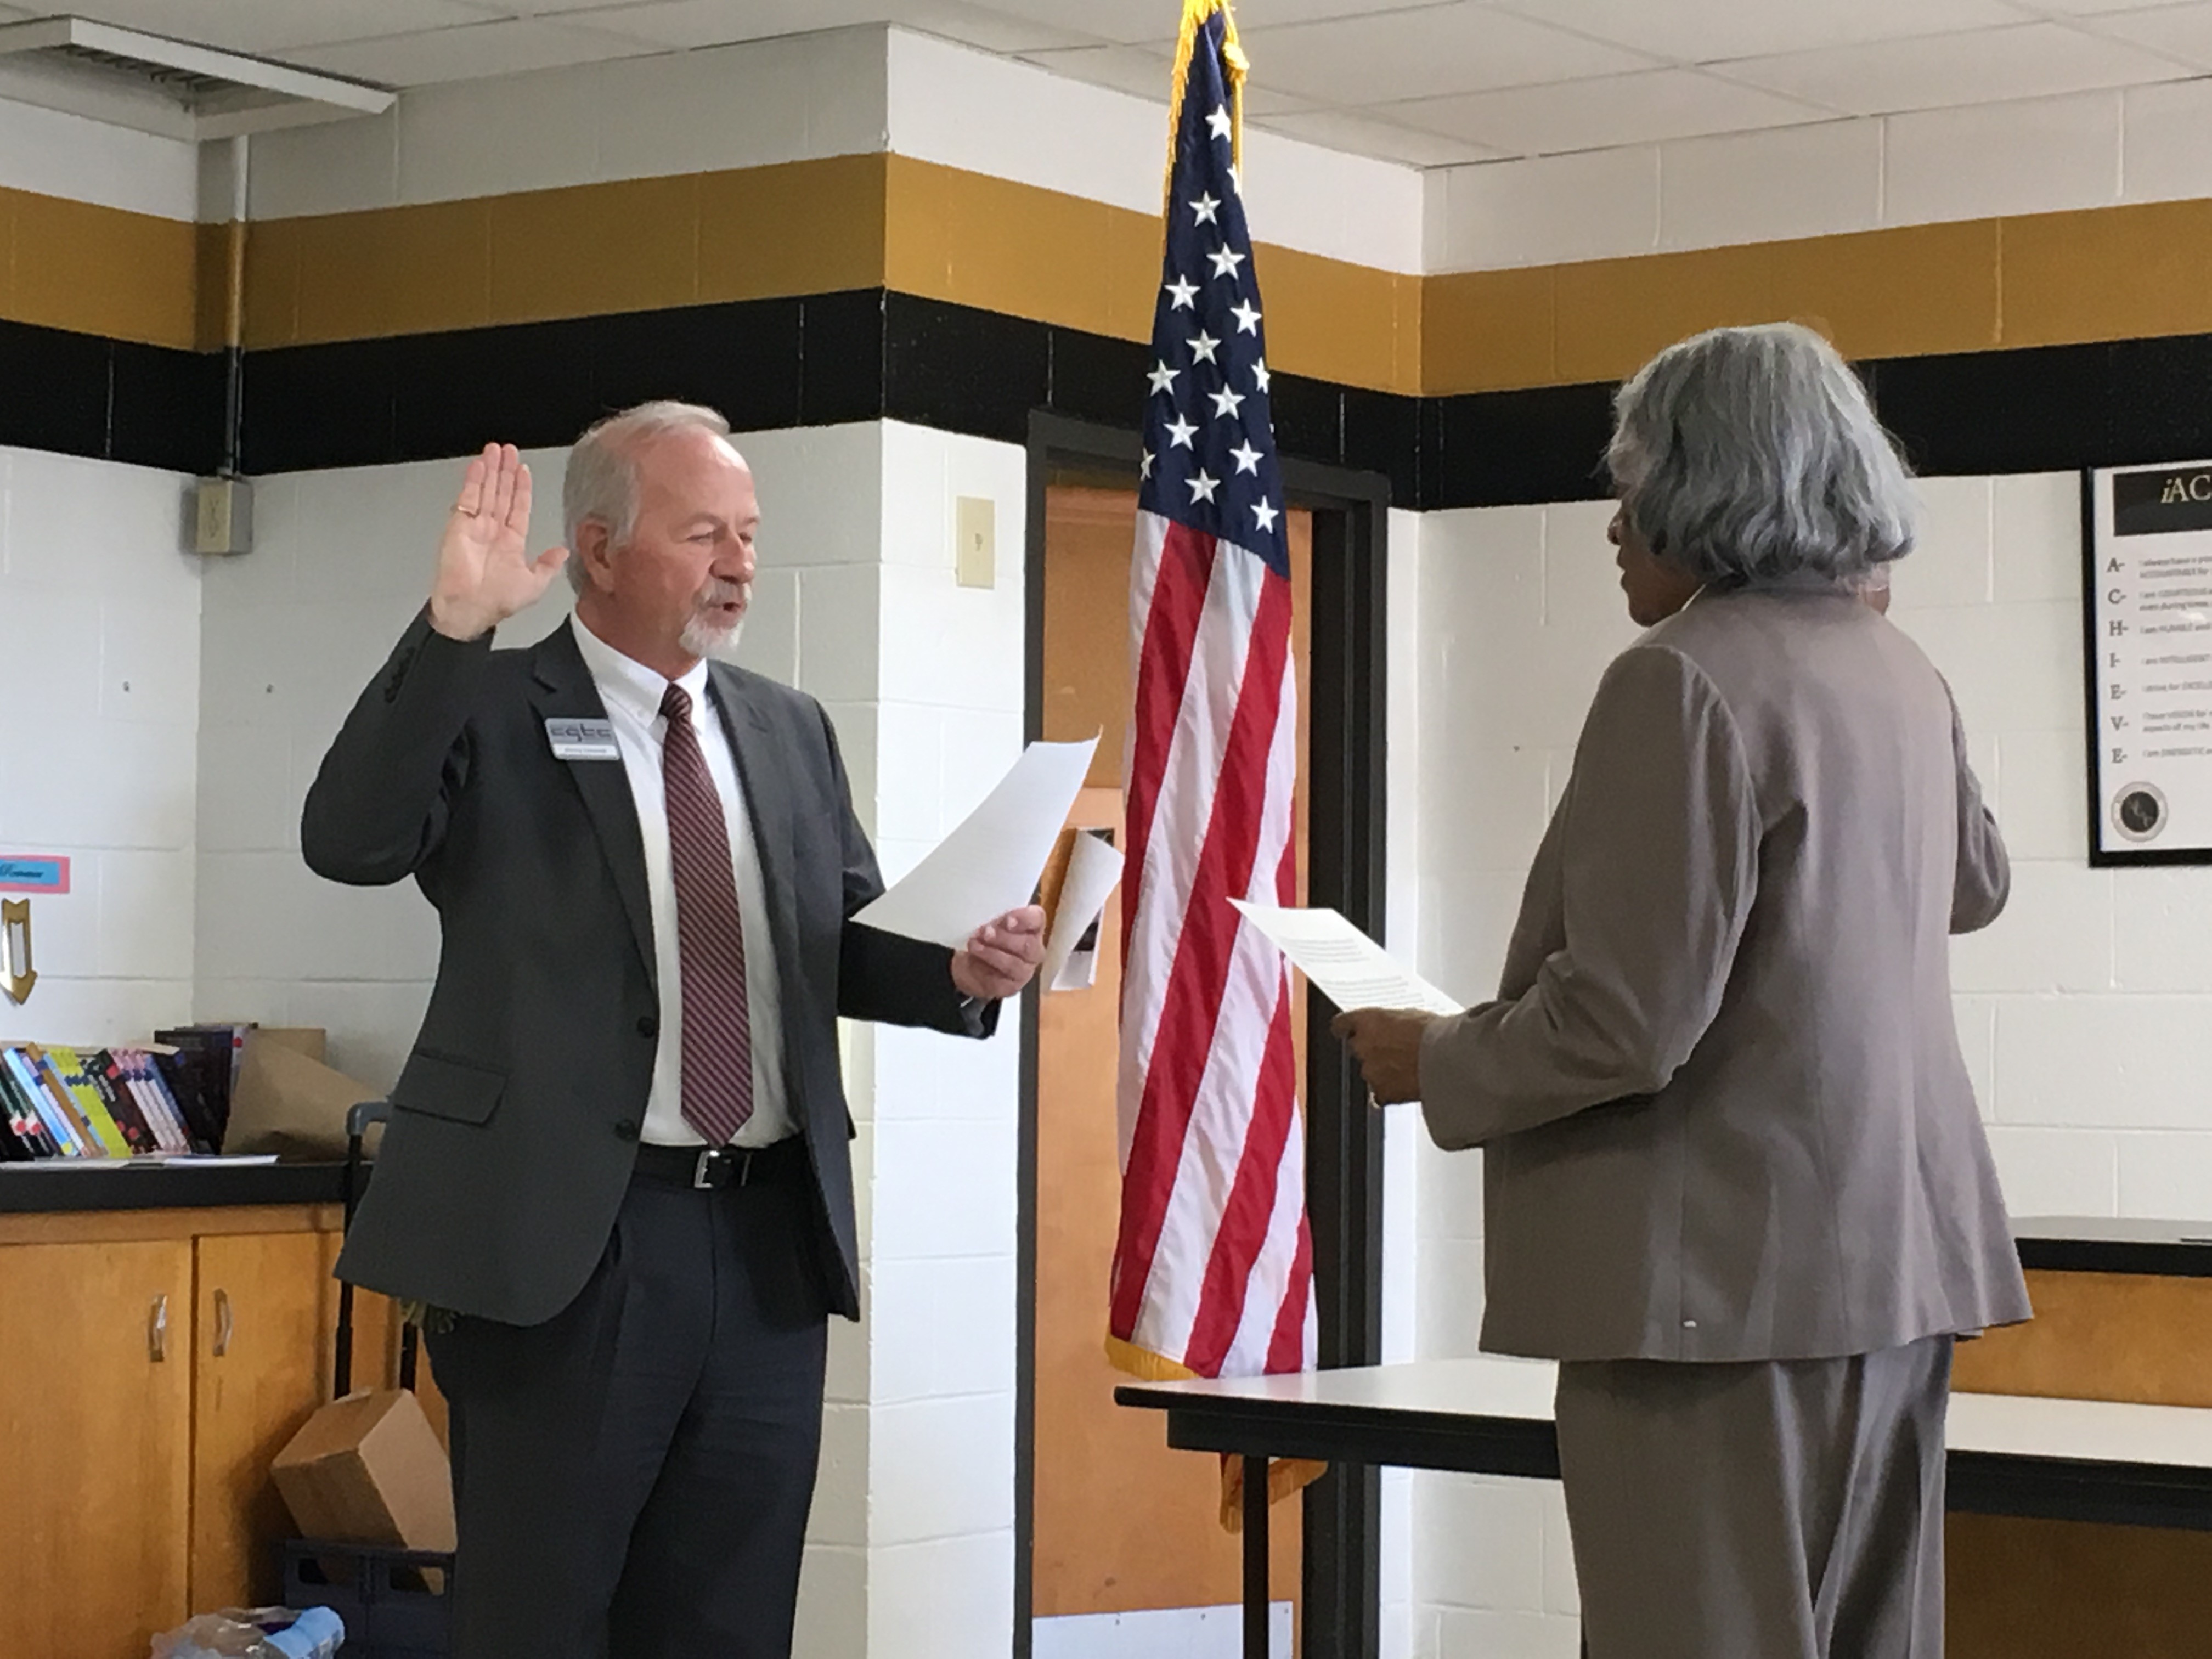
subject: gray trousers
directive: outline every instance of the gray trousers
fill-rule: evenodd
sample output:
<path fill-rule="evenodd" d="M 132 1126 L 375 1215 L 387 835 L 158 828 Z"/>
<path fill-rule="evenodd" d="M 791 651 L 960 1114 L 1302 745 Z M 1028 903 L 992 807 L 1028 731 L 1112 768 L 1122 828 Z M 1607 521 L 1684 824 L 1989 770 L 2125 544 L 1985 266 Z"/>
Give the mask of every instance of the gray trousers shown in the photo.
<path fill-rule="evenodd" d="M 1943 1639 L 1944 1434 L 1953 1339 L 1942 1335 L 1883 1352 L 1825 1360 L 1721 1364 L 1624 1361 L 1562 1363 L 1556 1398 L 1558 1441 L 1589 1659 L 1942 1659 Z"/>

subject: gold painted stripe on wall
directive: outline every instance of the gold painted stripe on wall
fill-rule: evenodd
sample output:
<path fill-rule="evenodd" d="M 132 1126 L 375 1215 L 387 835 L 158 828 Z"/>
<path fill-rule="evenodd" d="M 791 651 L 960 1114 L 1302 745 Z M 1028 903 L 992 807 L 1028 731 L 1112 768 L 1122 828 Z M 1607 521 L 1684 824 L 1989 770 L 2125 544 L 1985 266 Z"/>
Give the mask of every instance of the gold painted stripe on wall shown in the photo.
<path fill-rule="evenodd" d="M 187 222 L 0 186 L 0 317 L 26 323 L 151 344 L 189 348 L 196 343 L 197 227 Z"/>
<path fill-rule="evenodd" d="M 2212 201 L 2192 200 L 2021 217 L 2002 221 L 2002 338 L 2006 345 L 2027 346 L 2212 331 Z"/>
<path fill-rule="evenodd" d="M 1158 216 L 896 155 L 890 161 L 884 264 L 886 285 L 899 291 L 1133 341 L 1149 340 L 1161 270 L 1162 229 Z M 1255 249 L 1272 368 L 1358 386 L 1413 393 L 1419 386 L 1421 280 L 1264 243 Z"/>
<path fill-rule="evenodd" d="M 1978 221 L 1540 267 L 1432 276 L 1426 283 L 1422 389 L 1435 395 L 1621 379 L 1668 343 L 1711 326 L 1796 319 L 1820 328 L 1852 357 L 1897 356 L 1978 349 L 2009 343 L 2000 327 L 1999 258 L 2001 222 Z"/>
<path fill-rule="evenodd" d="M 568 187 L 459 201 L 255 223 L 248 241 L 246 340 L 250 348 L 318 343 L 881 286 L 885 156 L 872 155 Z"/>
<path fill-rule="evenodd" d="M 905 157 L 876 154 L 254 224 L 247 244 L 246 343 L 254 349 L 878 286 L 1127 339 L 1148 337 L 1158 273 L 1159 225 L 1154 216 Z M 2184 201 L 1926 226 L 1534 268 L 1411 277 L 1267 244 L 1258 252 L 1273 368 L 1351 386 L 1427 396 L 1620 379 L 1673 339 L 1717 325 L 1794 317 L 1823 327 L 1850 356 L 1897 356 L 2212 331 L 2212 201 Z M 152 344 L 213 349 L 222 338 L 225 229 L 0 188 L 0 317 Z"/>

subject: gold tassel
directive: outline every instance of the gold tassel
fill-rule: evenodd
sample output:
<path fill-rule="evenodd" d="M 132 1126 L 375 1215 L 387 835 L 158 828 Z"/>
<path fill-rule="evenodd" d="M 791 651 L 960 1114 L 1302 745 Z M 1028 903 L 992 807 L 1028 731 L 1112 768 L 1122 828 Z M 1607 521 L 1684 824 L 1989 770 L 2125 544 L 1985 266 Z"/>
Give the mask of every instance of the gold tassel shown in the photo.
<path fill-rule="evenodd" d="M 1106 1358 L 1117 1370 L 1146 1382 L 1171 1382 L 1195 1380 L 1198 1374 L 1181 1364 L 1109 1334 L 1104 1343 Z"/>
<path fill-rule="evenodd" d="M 1223 57 L 1231 119 L 1232 166 L 1242 168 L 1242 92 L 1250 65 L 1241 47 L 1230 0 L 1185 0 L 1172 72 L 1168 155 L 1163 185 L 1164 206 L 1171 207 L 1170 198 L 1184 93 L 1197 35 L 1206 21 L 1217 11 L 1224 15 L 1224 25 Z"/>
<path fill-rule="evenodd" d="M 1300 1491 L 1328 1472 L 1328 1463 L 1305 1459 L 1277 1459 L 1269 1462 L 1267 1500 L 1270 1507 Z M 1243 1458 L 1224 1454 L 1221 1459 L 1222 1490 L 1219 1520 L 1224 1531 L 1239 1535 L 1243 1528 Z"/>
<path fill-rule="evenodd" d="M 1196 1380 L 1198 1374 L 1180 1363 L 1109 1334 L 1104 1343 L 1106 1358 L 1115 1369 L 1148 1382 Z M 1327 1472 L 1328 1463 L 1296 1458 L 1270 1461 L 1267 1498 L 1271 1506 L 1296 1493 Z M 1242 1533 L 1243 1458 L 1224 1454 L 1220 1456 L 1221 1479 L 1220 1525 L 1233 1534 Z"/>

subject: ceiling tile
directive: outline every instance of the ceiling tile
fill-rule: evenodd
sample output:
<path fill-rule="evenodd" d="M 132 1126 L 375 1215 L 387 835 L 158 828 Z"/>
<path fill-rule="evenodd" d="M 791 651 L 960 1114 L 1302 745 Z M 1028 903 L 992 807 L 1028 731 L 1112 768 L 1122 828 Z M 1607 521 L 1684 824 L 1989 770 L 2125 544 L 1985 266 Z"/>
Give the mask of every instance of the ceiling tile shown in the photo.
<path fill-rule="evenodd" d="M 2201 69 L 2212 68 L 2212 3 L 2195 3 L 2103 15 L 2088 25 L 2097 32 L 2120 38 Z"/>
<path fill-rule="evenodd" d="M 1376 106 L 1364 112 L 1518 155 L 1547 155 L 1828 119 L 1827 111 L 1690 70 L 1670 69 Z"/>
<path fill-rule="evenodd" d="M 647 3 L 611 5 L 599 0 L 592 8 L 565 10 L 560 20 L 564 25 L 588 27 L 633 36 L 670 49 L 689 49 L 885 21 L 887 15 L 900 9 L 894 0 L 650 0 Z"/>
<path fill-rule="evenodd" d="M 1237 0 L 1235 13 L 1242 39 L 1260 29 L 1326 21 L 1375 17 L 1385 14 L 1399 14 L 1450 3 L 1452 0 Z"/>
<path fill-rule="evenodd" d="M 1678 62 L 1696 63 L 2019 22 L 2027 7 L 2001 0 L 1492 0 L 1495 4 L 1553 25 Z"/>
<path fill-rule="evenodd" d="M 2001 28 L 1753 59 L 1714 66 L 1717 74 L 1854 114 L 1876 114 L 2017 100 L 2179 78 L 2188 71 L 2174 59 L 2053 23 L 2038 22 Z"/>
<path fill-rule="evenodd" d="M 2063 16 L 2092 16 L 2111 13 L 2173 9 L 2190 3 L 2191 0 L 2015 0 L 2023 9 L 2042 14 Z"/>
<path fill-rule="evenodd" d="M 1176 40 L 1177 8 L 1164 0 L 1138 5 L 1115 0 L 987 0 L 988 9 L 1032 24 L 1043 24 L 1078 37 L 1118 44 L 1149 44 L 1172 51 Z"/>
<path fill-rule="evenodd" d="M 1008 54 L 1091 44 L 1103 39 L 1096 30 L 1072 28 L 1014 15 L 991 5 L 963 3 L 962 0 L 909 0 L 897 6 L 897 21 L 916 29 L 933 33 L 994 53 Z"/>
<path fill-rule="evenodd" d="M 1303 113 L 1282 114 L 1253 121 L 1253 125 L 1310 143 L 1362 155 L 1424 167 L 1504 159 L 1505 152 L 1343 111 L 1322 110 Z"/>
<path fill-rule="evenodd" d="M 1146 0 L 1141 4 L 1127 0 L 979 0 L 994 11 L 1048 24 L 1118 44 L 1147 45 L 1171 53 L 1176 44 L 1178 9 L 1172 0 Z M 1424 0 L 1240 0 L 1234 11 L 1241 38 L 1248 38 L 1256 30 L 1285 25 L 1387 13 L 1397 14 L 1421 7 Z"/>
<path fill-rule="evenodd" d="M 1654 66 L 1649 57 L 1544 27 L 1466 0 L 1393 14 L 1382 18 L 1357 18 L 1243 31 L 1255 80 L 1330 104 L 1351 106 L 1603 76 Z"/>
<path fill-rule="evenodd" d="M 589 5 L 566 4 L 560 21 L 633 35 L 674 49 L 690 49 L 859 25 L 890 22 L 938 34 L 999 53 L 1085 44 L 1098 38 L 956 0 L 590 0 Z"/>
<path fill-rule="evenodd" d="M 229 0 L 214 6 L 203 0 L 69 0 L 49 9 L 194 43 L 264 55 L 305 47 L 483 21 L 501 14 L 495 0 L 471 4 L 468 0 Z"/>
<path fill-rule="evenodd" d="M 285 52 L 286 61 L 398 87 L 489 77 L 650 52 L 659 49 L 649 42 L 589 28 L 538 20 L 509 20 Z"/>

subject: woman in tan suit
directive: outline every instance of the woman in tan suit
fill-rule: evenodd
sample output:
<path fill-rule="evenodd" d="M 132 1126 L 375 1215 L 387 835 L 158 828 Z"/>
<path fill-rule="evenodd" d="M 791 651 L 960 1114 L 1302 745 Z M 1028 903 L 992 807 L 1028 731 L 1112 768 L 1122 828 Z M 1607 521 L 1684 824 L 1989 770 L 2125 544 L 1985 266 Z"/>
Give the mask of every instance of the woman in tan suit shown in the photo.
<path fill-rule="evenodd" d="M 1784 325 L 1714 331 L 1668 349 L 1621 388 L 1608 459 L 1621 507 L 1611 528 L 1631 616 L 1650 630 L 1608 668 L 1585 720 L 1569 783 L 1534 863 L 1496 1000 L 1447 1019 L 1363 1010 L 1338 1020 L 1380 1101 L 1419 1098 L 1439 1146 L 1486 1150 L 1486 1349 L 1559 1359 L 1557 1432 L 1590 1655 L 1614 1659 L 1941 1659 L 1944 1418 L 1954 1336 L 2028 1316 L 2025 1289 L 1953 1021 L 1947 939 L 1992 921 L 2008 890 L 2007 857 L 1972 772 L 1948 688 L 1917 647 L 1864 600 L 1874 577 L 1912 545 L 1910 482 L 1853 374 L 1817 335 Z"/>

